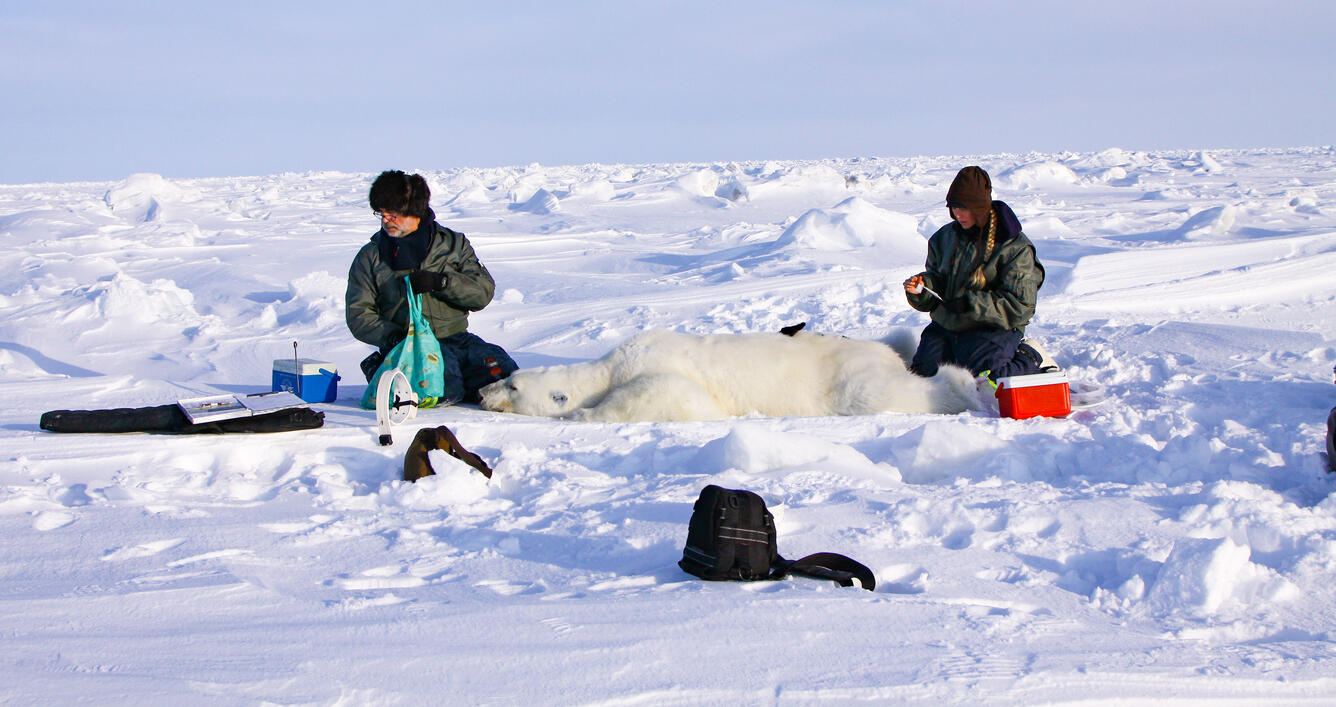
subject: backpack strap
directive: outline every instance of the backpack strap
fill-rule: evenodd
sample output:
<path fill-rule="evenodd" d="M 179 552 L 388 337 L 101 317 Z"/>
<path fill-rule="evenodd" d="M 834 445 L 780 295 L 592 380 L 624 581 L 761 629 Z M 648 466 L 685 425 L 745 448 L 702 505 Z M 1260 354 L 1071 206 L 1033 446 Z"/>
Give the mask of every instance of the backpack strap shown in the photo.
<path fill-rule="evenodd" d="M 868 567 L 846 556 L 835 553 L 823 552 L 809 555 L 796 560 L 786 560 L 780 557 L 772 569 L 772 578 L 777 579 L 788 573 L 835 581 L 845 588 L 853 585 L 852 579 L 858 579 L 862 588 L 873 592 L 875 585 L 875 577 Z"/>

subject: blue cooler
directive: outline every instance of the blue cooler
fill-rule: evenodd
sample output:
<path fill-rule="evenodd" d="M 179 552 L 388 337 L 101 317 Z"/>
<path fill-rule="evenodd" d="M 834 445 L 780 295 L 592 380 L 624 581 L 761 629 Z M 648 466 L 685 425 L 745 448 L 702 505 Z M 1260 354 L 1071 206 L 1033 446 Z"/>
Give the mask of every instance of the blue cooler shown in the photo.
<path fill-rule="evenodd" d="M 305 402 L 333 402 L 337 396 L 337 382 L 340 378 L 334 364 L 310 359 L 277 359 L 273 361 L 272 391 L 290 391 L 296 393 Z"/>

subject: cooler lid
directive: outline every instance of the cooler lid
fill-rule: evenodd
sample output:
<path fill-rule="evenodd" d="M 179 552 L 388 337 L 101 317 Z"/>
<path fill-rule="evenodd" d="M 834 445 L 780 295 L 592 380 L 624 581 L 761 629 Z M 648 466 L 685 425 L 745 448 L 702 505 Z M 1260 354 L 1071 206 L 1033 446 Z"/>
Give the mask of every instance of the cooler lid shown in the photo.
<path fill-rule="evenodd" d="M 1068 379 L 1066 373 L 1061 371 L 999 378 L 997 382 L 999 390 L 1003 388 L 1017 388 L 1061 384 L 1068 384 Z"/>
<path fill-rule="evenodd" d="M 335 365 L 329 362 L 303 358 L 295 361 L 300 364 L 300 372 L 296 375 L 321 375 L 321 368 L 332 373 L 337 373 Z M 273 371 L 287 373 L 294 373 L 294 358 L 273 360 Z"/>

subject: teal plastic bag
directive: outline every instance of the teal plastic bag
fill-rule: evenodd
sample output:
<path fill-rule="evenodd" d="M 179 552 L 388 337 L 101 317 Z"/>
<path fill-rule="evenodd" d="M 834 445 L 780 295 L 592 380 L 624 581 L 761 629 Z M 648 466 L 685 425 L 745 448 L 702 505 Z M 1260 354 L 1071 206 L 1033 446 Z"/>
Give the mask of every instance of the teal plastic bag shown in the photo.
<path fill-rule="evenodd" d="M 373 376 L 360 403 L 363 409 L 375 409 L 376 392 L 381 377 L 385 372 L 397 369 L 402 370 L 419 398 L 418 407 L 431 407 L 444 394 L 444 385 L 440 345 L 427 321 L 421 313 L 420 295 L 415 295 L 409 283 L 409 278 L 405 276 L 409 307 L 409 325 L 405 339 L 391 350 Z"/>

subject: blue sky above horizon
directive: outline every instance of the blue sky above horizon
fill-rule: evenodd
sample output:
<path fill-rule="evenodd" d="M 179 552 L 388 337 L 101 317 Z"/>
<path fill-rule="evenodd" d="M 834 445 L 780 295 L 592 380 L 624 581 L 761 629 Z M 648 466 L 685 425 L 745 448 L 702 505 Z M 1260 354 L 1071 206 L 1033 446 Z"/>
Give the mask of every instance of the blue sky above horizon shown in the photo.
<path fill-rule="evenodd" d="M 1331 144 L 1336 98 L 1331 34 L 1336 5 L 1318 2 L 1126 2 L 1114 4 L 938 2 L 512 3 L 405 2 L 378 7 L 344 2 L 227 3 L 47 2 L 0 8 L 0 88 L 8 110 L 0 112 L 1 183 L 119 179 L 140 171 L 175 177 L 235 176 L 311 170 L 369 171 L 525 164 L 637 163 L 967 154 L 1064 150 L 1276 147 Z"/>

